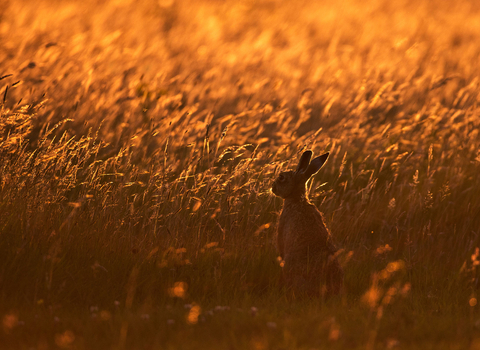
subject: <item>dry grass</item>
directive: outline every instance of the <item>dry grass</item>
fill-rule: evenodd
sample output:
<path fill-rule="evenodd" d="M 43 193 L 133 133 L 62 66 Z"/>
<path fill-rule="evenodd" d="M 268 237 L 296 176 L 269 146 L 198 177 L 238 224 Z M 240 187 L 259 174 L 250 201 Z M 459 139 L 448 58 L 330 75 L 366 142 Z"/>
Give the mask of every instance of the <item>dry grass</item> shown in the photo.
<path fill-rule="evenodd" d="M 477 281 L 480 216 L 480 121 L 477 106 L 479 100 L 480 6 L 474 1 L 321 1 L 167 1 L 36 1 L 20 0 L 0 6 L 0 57 L 3 95 L 0 122 L 0 344 L 7 349 L 189 349 L 432 348 L 475 348 L 480 346 Z M 325 215 L 326 221 L 343 251 L 347 295 L 337 299 L 288 301 L 279 287 L 280 272 L 273 242 L 281 200 L 271 194 L 270 185 L 278 171 L 295 164 L 304 148 L 332 152 L 327 164 L 310 184 L 310 197 Z"/>

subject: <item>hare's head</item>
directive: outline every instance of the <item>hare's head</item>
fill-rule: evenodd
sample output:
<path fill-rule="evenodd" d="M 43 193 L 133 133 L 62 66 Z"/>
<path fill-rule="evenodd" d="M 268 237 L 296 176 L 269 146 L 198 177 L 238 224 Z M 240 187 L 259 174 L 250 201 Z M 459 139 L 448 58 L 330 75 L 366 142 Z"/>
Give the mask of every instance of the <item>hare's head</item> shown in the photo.
<path fill-rule="evenodd" d="M 306 191 L 306 183 L 310 178 L 312 176 L 317 173 L 326 161 L 329 155 L 329 152 L 315 158 L 310 162 L 313 152 L 307 149 L 302 155 L 296 170 L 292 171 L 281 172 L 272 185 L 272 192 L 276 195 L 282 198 L 298 198 L 305 197 Z"/>

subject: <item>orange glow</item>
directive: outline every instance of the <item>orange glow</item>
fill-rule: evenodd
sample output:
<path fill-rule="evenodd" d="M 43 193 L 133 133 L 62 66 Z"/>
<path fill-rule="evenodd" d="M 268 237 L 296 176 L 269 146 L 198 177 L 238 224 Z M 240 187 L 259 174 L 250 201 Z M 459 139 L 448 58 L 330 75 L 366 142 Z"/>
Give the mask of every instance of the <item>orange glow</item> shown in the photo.
<path fill-rule="evenodd" d="M 11 330 L 17 326 L 18 322 L 18 317 L 16 314 L 12 313 L 8 314 L 6 314 L 3 318 L 2 322 L 4 330 L 7 333 Z"/>
<path fill-rule="evenodd" d="M 169 288 L 169 294 L 171 297 L 184 298 L 186 297 L 186 293 L 188 285 L 184 282 L 175 282 L 174 286 L 171 288 Z"/>
<path fill-rule="evenodd" d="M 69 330 L 66 331 L 55 335 L 55 343 L 58 347 L 63 348 L 69 348 L 75 340 L 75 336 L 73 332 Z"/>
<path fill-rule="evenodd" d="M 188 314 L 187 317 L 187 323 L 192 324 L 196 324 L 198 321 L 199 316 L 201 312 L 201 309 L 199 305 L 194 304 L 190 309 Z"/>

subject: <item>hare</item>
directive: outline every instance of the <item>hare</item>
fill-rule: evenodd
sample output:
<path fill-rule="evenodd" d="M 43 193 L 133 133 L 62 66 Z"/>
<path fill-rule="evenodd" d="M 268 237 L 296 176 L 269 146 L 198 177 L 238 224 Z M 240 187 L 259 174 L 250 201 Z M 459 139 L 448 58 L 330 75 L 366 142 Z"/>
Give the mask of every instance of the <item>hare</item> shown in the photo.
<path fill-rule="evenodd" d="M 283 261 L 283 279 L 288 289 L 296 296 L 327 296 L 341 293 L 343 283 L 343 272 L 336 256 L 337 251 L 329 231 L 326 227 L 321 213 L 314 205 L 309 202 L 306 192 L 306 183 L 313 175 L 317 173 L 327 160 L 329 152 L 315 158 L 310 162 L 313 152 L 307 149 L 302 155 L 298 165 L 296 171 L 281 172 L 272 185 L 272 193 L 284 199 L 283 209 L 279 217 L 277 239 L 277 248 Z"/>

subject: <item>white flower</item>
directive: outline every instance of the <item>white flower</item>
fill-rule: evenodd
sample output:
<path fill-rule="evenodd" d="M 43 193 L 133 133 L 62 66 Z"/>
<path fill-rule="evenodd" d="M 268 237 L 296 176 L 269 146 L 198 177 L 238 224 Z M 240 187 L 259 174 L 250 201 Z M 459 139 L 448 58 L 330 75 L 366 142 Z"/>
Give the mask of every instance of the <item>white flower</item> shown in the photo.
<path fill-rule="evenodd" d="M 277 328 L 277 324 L 274 322 L 267 322 L 267 324 L 266 324 L 269 329 L 273 329 L 272 330 Z"/>
<path fill-rule="evenodd" d="M 98 306 L 92 306 L 91 305 L 90 310 L 91 313 L 98 312 Z"/>
<path fill-rule="evenodd" d="M 256 307 L 252 306 L 250 309 L 250 315 L 252 316 L 256 316 L 258 312 L 258 309 Z"/>

